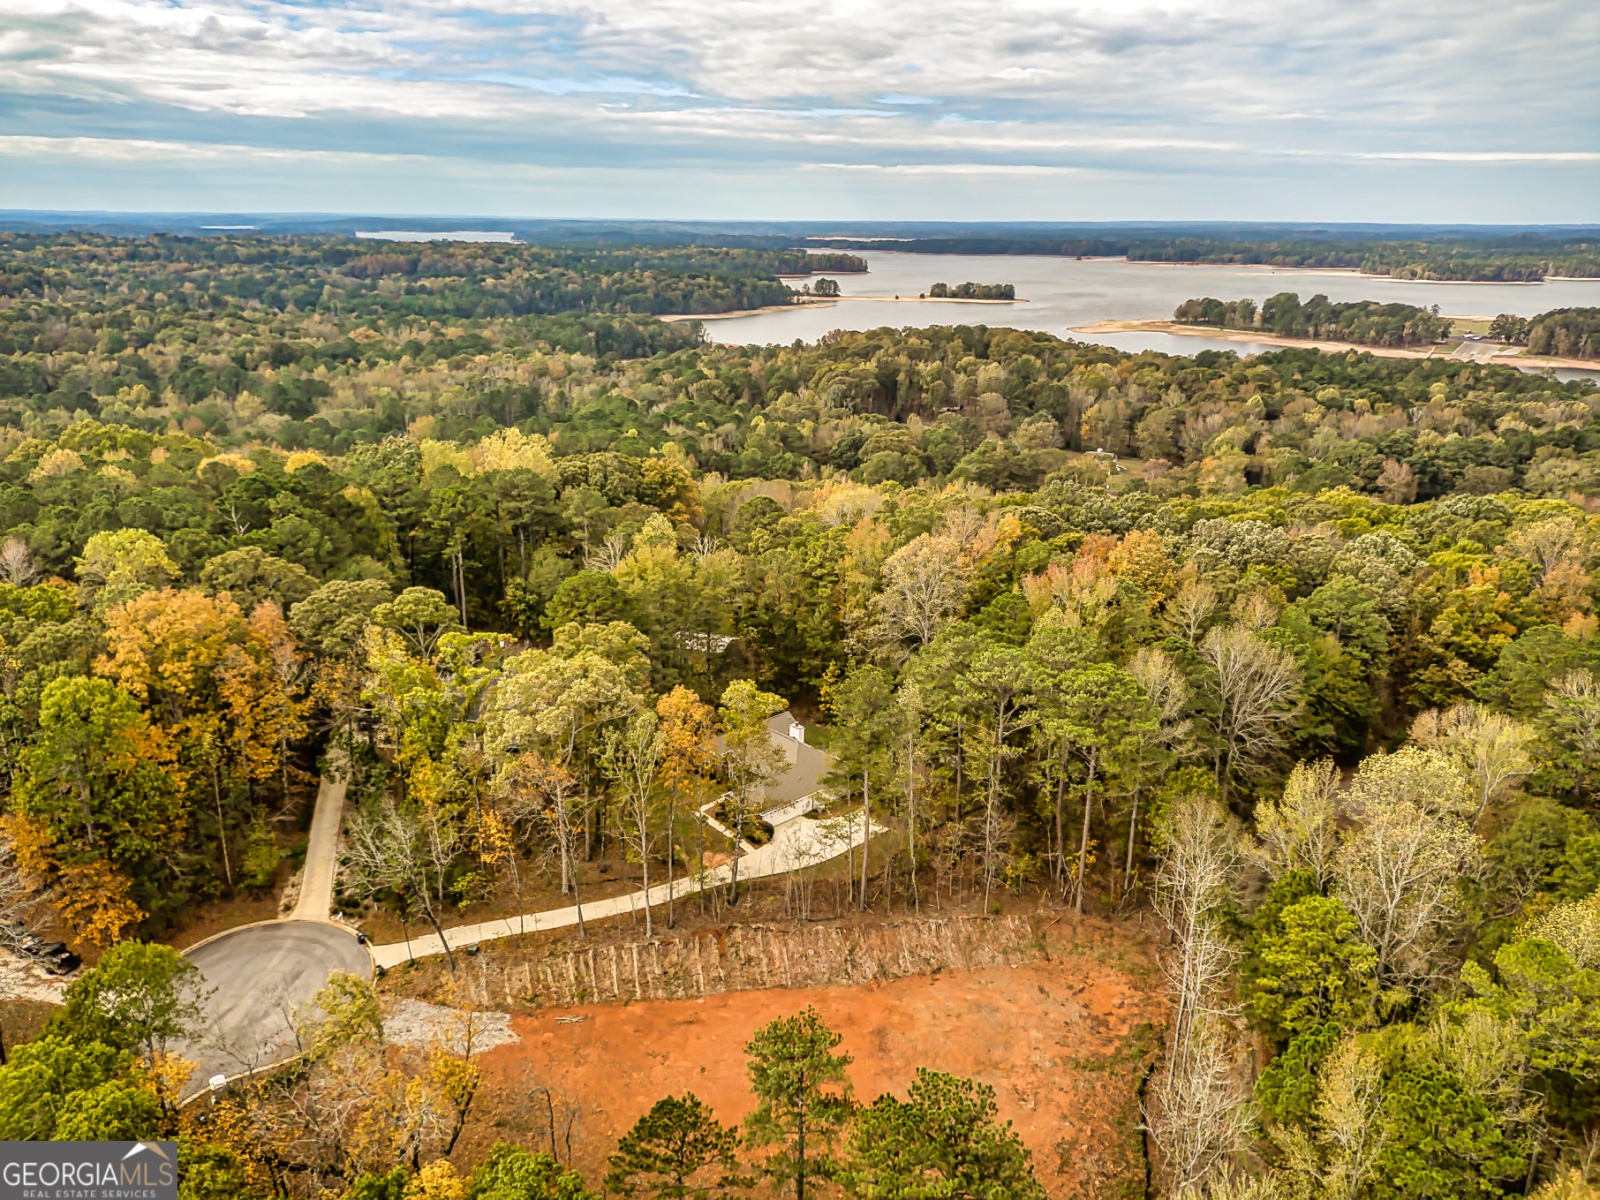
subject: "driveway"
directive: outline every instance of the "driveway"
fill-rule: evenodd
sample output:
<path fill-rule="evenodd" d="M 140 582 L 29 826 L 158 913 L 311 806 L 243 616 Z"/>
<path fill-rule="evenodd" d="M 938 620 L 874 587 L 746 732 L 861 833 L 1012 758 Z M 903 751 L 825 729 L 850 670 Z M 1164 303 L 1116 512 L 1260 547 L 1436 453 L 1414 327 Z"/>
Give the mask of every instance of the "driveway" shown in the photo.
<path fill-rule="evenodd" d="M 335 969 L 371 979 L 372 959 L 353 931 L 328 921 L 286 920 L 241 927 L 202 943 L 184 955 L 203 973 L 206 988 L 215 990 L 208 1002 L 205 1021 L 206 1041 L 176 1048 L 181 1056 L 199 1063 L 185 1090 L 185 1097 L 201 1092 L 215 1073 L 235 1076 L 288 1059 L 297 1051 L 290 1016 L 309 1002 Z"/>
<path fill-rule="evenodd" d="M 803 815 L 779 825 L 769 843 L 740 855 L 739 879 L 753 880 L 811 868 L 848 853 L 866 840 L 859 814 L 814 819 Z M 578 906 L 544 910 L 444 930 L 451 950 L 490 940 L 577 925 Z M 583 903 L 581 912 L 585 921 L 601 920 L 667 903 L 669 885 L 664 883 L 625 895 Z M 416 957 L 442 954 L 444 948 L 438 935 L 430 932 L 404 942 L 372 946 L 372 957 L 379 966 L 390 969 Z M 695 894 L 703 884 L 707 889 L 728 884 L 732 877 L 732 864 L 724 864 L 699 875 L 674 879 L 671 893 L 679 898 Z M 884 833 L 884 827 L 873 824 L 872 833 Z"/>
<path fill-rule="evenodd" d="M 290 918 L 241 927 L 201 943 L 184 954 L 205 977 L 205 988 L 214 990 L 207 1006 L 204 1040 L 178 1047 L 180 1055 L 198 1064 L 184 1091 L 185 1098 L 204 1090 L 213 1074 L 232 1077 L 280 1062 L 297 1052 L 291 1014 L 307 1005 L 335 969 L 371 979 L 373 959 L 352 930 L 329 920 L 346 783 L 322 777 L 314 813 L 298 902 Z"/>
<path fill-rule="evenodd" d="M 338 842 L 347 787 L 346 781 L 342 779 L 335 781 L 324 775 L 320 781 L 301 879 L 301 888 L 292 916 L 300 920 L 326 920 L 331 910 L 335 876 L 338 862 Z"/>

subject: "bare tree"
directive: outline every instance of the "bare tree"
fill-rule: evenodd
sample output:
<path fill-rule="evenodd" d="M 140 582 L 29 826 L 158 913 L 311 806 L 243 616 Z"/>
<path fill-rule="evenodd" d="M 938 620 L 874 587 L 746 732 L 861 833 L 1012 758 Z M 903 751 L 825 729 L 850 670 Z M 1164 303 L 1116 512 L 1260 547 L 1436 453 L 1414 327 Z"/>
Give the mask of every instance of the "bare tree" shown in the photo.
<path fill-rule="evenodd" d="M 441 943 L 451 969 L 455 971 L 455 961 L 441 923 L 446 871 L 460 847 L 460 832 L 455 822 L 430 804 L 419 810 L 404 809 L 385 793 L 374 812 L 358 814 L 349 824 L 343 856 L 349 880 L 368 897 L 389 889 L 402 890 L 420 902 Z"/>
<path fill-rule="evenodd" d="M 1226 798 L 1232 779 L 1260 769 L 1282 750 L 1292 721 L 1298 712 L 1301 672 L 1291 656 L 1249 629 L 1236 625 L 1211 629 L 1203 641 L 1199 652 L 1212 670 L 1208 681 L 1216 705 L 1215 728 L 1216 739 L 1215 774 Z"/>
<path fill-rule="evenodd" d="M 1254 1119 L 1236 1076 L 1236 1044 L 1227 1023 L 1209 1018 L 1194 1026 L 1183 1060 L 1171 1062 L 1153 1078 L 1149 1096 L 1154 1118 L 1148 1124 L 1175 1194 L 1184 1195 L 1205 1186 L 1212 1178 L 1226 1174 L 1233 1158 L 1248 1144 Z"/>
<path fill-rule="evenodd" d="M 875 637 L 884 642 L 897 642 L 909 636 L 924 646 L 960 612 L 970 571 L 954 538 L 922 534 L 890 555 L 882 565 L 882 591 L 873 599 L 876 612 Z"/>
<path fill-rule="evenodd" d="M 1176 595 L 1166 604 L 1165 613 L 1167 621 L 1177 634 L 1192 646 L 1197 644 L 1206 623 L 1215 611 L 1218 597 L 1213 587 L 1202 579 L 1192 576 L 1185 579 Z"/>
<path fill-rule="evenodd" d="M 585 828 L 588 801 L 573 773 L 561 764 L 546 759 L 536 751 L 526 751 L 509 761 L 500 774 L 499 785 L 505 791 L 507 813 L 521 826 L 536 825 L 545 831 L 558 862 L 561 895 L 573 895 L 579 931 L 586 934 L 579 885 L 580 842 Z"/>
<path fill-rule="evenodd" d="M 663 748 L 658 733 L 659 722 L 655 712 L 645 708 L 621 729 L 608 730 L 602 768 L 615 785 L 622 801 L 619 816 L 624 843 L 642 865 L 646 937 L 653 937 L 653 925 L 649 895 L 650 885 L 649 862 L 654 843 L 651 826 L 656 814 L 659 775 Z"/>
<path fill-rule="evenodd" d="M 1384 1144 L 1383 1125 L 1378 1119 L 1383 1096 L 1382 1067 L 1375 1052 L 1363 1046 L 1355 1037 L 1346 1037 L 1320 1069 L 1315 1117 L 1317 1138 L 1329 1154 L 1322 1178 L 1327 1200 L 1353 1200 L 1362 1193 Z"/>
<path fill-rule="evenodd" d="M 970 556 L 983 537 L 986 529 L 985 519 L 973 508 L 963 505 L 946 511 L 939 528 L 940 535 L 953 541 L 963 554 Z"/>
<path fill-rule="evenodd" d="M 39 573 L 31 560 L 31 553 L 25 541 L 19 537 L 13 535 L 6 538 L 0 546 L 0 578 L 18 587 L 29 586 Z"/>
<path fill-rule="evenodd" d="M 1237 954 L 1221 925 L 1242 851 L 1239 841 L 1215 800 L 1187 796 L 1174 805 L 1159 829 L 1162 854 L 1153 889 L 1154 909 L 1172 936 L 1172 946 L 1161 958 L 1173 1009 L 1166 1058 L 1152 1081 L 1145 1120 L 1161 1152 L 1174 1192 L 1197 1187 L 1226 1167 L 1227 1160 L 1244 1146 L 1252 1118 L 1233 1069 L 1236 1040 L 1224 989 Z"/>
<path fill-rule="evenodd" d="M 608 536 L 598 550 L 586 551 L 584 561 L 586 569 L 610 573 L 615 571 L 628 554 L 628 541 L 621 533 Z"/>
<path fill-rule="evenodd" d="M 1340 787 L 1337 769 L 1331 758 L 1317 763 L 1296 765 L 1279 800 L 1263 799 L 1255 808 L 1255 826 L 1259 843 L 1255 856 L 1274 880 L 1291 870 L 1307 871 L 1321 891 L 1333 876 L 1337 841 L 1338 800 Z"/>
<path fill-rule="evenodd" d="M 905 786 L 905 810 L 907 822 L 907 846 L 909 857 L 909 881 L 915 909 L 921 910 L 918 876 L 919 817 L 917 786 L 923 762 L 922 738 L 925 714 L 922 693 L 915 680 L 907 679 L 896 694 L 899 729 L 896 739 L 901 771 Z"/>
<path fill-rule="evenodd" d="M 975 740 L 974 754 L 986 771 L 987 783 L 981 831 L 984 884 L 984 908 L 988 911 L 992 889 L 1011 826 L 1003 810 L 1004 761 L 1021 752 L 1008 740 L 1033 725 L 1040 715 L 1032 706 L 1041 681 L 1034 663 L 1024 651 L 1008 647 L 996 647 L 979 652 L 957 685 L 963 704 L 970 709 L 981 736 Z"/>
<path fill-rule="evenodd" d="M 1169 762 L 1171 757 L 1180 757 L 1189 752 L 1193 723 L 1186 715 L 1189 708 L 1190 690 L 1185 676 L 1168 655 L 1158 648 L 1141 647 L 1125 669 L 1143 688 L 1156 714 L 1156 725 L 1150 740 Z M 1125 891 L 1131 883 L 1142 786 L 1133 789 L 1127 842 L 1124 881 Z"/>
<path fill-rule="evenodd" d="M 1533 563 L 1538 571 L 1541 583 L 1565 571 L 1580 570 L 1589 549 L 1588 538 L 1583 527 L 1569 517 L 1559 517 L 1515 529 L 1507 539 L 1504 549 L 1506 553 Z"/>
<path fill-rule="evenodd" d="M 1531 774 L 1535 764 L 1526 747 L 1534 738 L 1534 730 L 1505 715 L 1475 704 L 1459 704 L 1441 713 L 1433 709 L 1420 715 L 1412 725 L 1411 738 L 1418 745 L 1443 750 L 1460 760 L 1470 779 L 1473 807 L 1468 824 L 1475 829 L 1493 801 L 1502 795 L 1515 779 Z"/>
<path fill-rule="evenodd" d="M 1348 795 L 1348 812 L 1356 826 L 1343 832 L 1334 865 L 1335 888 L 1356 918 L 1362 939 L 1378 953 L 1374 972 L 1380 985 L 1412 985 L 1427 980 L 1437 968 L 1436 951 L 1457 913 L 1457 880 L 1478 867 L 1479 844 L 1464 820 L 1466 786 L 1454 761 L 1442 752 L 1408 746 L 1393 755 L 1372 755 L 1362 763 Z"/>

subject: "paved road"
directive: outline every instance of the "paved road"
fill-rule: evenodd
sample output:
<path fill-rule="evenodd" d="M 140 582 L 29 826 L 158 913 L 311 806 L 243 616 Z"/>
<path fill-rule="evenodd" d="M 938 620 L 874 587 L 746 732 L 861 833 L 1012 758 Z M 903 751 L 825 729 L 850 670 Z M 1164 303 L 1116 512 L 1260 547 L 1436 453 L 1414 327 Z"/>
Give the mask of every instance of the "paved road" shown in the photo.
<path fill-rule="evenodd" d="M 768 844 L 744 854 L 739 861 L 740 880 L 762 878 L 814 866 L 840 856 L 864 841 L 860 815 L 846 815 L 823 819 L 797 818 L 778 827 Z M 572 906 L 446 929 L 445 934 L 452 949 L 520 934 L 577 925 L 578 906 Z M 581 904 L 585 921 L 618 916 L 667 902 L 669 885 L 662 884 L 630 894 Z M 431 933 L 403 942 L 371 947 L 372 957 L 379 967 L 392 968 L 412 958 L 443 954 L 440 937 Z M 732 865 L 723 865 L 705 873 L 704 884 L 708 889 L 731 882 Z M 699 889 L 700 879 L 691 876 L 673 881 L 674 896 L 694 895 Z M 873 832 L 883 832 L 882 827 L 873 825 Z"/>
<path fill-rule="evenodd" d="M 202 971 L 207 987 L 216 989 L 207 1004 L 205 1041 L 177 1048 L 182 1057 L 198 1062 L 185 1095 L 202 1091 L 211 1076 L 220 1073 L 231 1077 L 290 1058 L 296 1047 L 289 1015 L 309 1002 L 336 968 L 370 979 L 373 967 L 367 949 L 358 943 L 355 932 L 332 922 L 288 920 L 241 927 L 202 944 L 185 955 Z"/>
<path fill-rule="evenodd" d="M 324 774 L 320 782 L 302 874 L 300 894 L 292 914 L 294 919 L 326 921 L 332 906 L 333 888 L 338 859 L 338 842 L 347 785 L 343 779 L 335 783 Z"/>
<path fill-rule="evenodd" d="M 183 1057 L 199 1063 L 185 1090 L 185 1097 L 199 1093 L 215 1073 L 234 1076 L 282 1061 L 296 1053 L 291 1014 L 307 1005 L 335 969 L 371 978 L 372 958 L 351 929 L 329 921 L 346 784 L 323 777 L 320 783 L 298 900 L 290 918 L 233 929 L 192 949 L 184 955 L 202 971 L 207 989 L 215 989 L 207 1005 L 204 1038 L 178 1049 Z"/>

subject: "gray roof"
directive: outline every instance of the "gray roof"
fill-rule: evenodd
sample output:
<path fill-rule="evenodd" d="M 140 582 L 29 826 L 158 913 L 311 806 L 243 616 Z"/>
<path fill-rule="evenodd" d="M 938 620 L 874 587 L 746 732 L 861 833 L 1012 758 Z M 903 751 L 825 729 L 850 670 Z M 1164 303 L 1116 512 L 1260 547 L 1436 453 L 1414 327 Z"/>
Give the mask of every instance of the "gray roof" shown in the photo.
<path fill-rule="evenodd" d="M 834 757 L 817 748 L 789 736 L 790 724 L 799 724 L 790 712 L 786 710 L 769 718 L 767 725 L 774 742 L 782 749 L 789 764 L 788 769 L 767 789 L 766 798 L 770 801 L 784 803 L 800 799 L 818 790 L 824 777 L 833 765 Z"/>

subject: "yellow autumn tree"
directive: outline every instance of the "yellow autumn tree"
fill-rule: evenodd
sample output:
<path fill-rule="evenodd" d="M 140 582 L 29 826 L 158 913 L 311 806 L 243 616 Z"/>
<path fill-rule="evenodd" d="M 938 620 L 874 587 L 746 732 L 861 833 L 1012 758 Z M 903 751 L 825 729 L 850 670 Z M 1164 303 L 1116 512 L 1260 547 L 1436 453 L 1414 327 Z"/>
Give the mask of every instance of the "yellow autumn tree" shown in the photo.
<path fill-rule="evenodd" d="M 289 741 L 303 733 L 303 716 L 293 692 L 297 679 L 291 638 L 275 605 L 248 620 L 230 597 L 169 588 L 149 591 L 108 610 L 106 620 L 107 653 L 95 662 L 95 670 L 146 709 L 155 728 L 170 739 L 176 751 L 175 776 L 192 811 L 206 810 L 215 821 L 219 857 L 228 886 L 234 883 L 234 857 L 229 847 L 254 784 L 283 775 Z"/>

